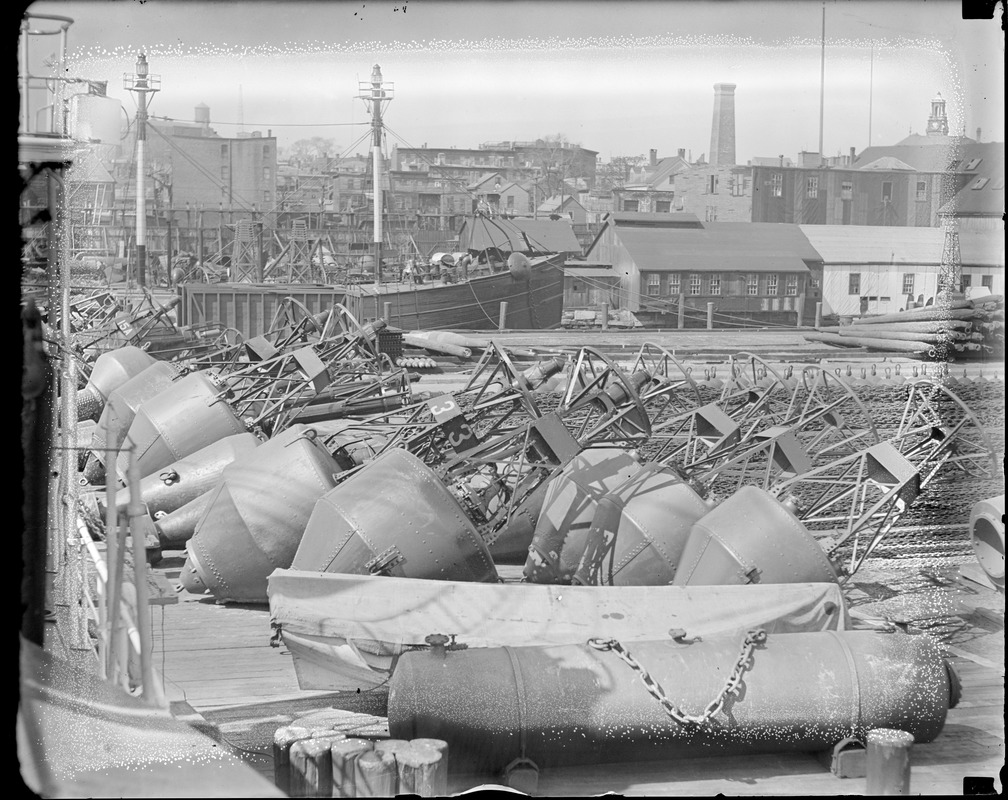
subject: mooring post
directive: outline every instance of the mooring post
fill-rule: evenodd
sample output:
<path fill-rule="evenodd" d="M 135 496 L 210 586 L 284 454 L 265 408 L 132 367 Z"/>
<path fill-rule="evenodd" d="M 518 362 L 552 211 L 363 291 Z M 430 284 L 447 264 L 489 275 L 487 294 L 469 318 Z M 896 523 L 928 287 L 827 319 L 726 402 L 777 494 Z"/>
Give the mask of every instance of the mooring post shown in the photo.
<path fill-rule="evenodd" d="M 714 302 L 707 302 L 707 321 L 706 325 L 708 330 L 713 330 L 713 320 Z"/>
<path fill-rule="evenodd" d="M 866 792 L 870 795 L 905 795 L 909 793 L 910 777 L 910 750 L 915 738 L 912 734 L 901 730 L 880 728 L 868 732 L 866 736 Z"/>
<path fill-rule="evenodd" d="M 500 304 L 499 317 L 498 330 L 503 332 L 506 328 L 506 324 L 508 307 L 508 302 L 503 300 Z"/>
<path fill-rule="evenodd" d="M 802 327 L 803 322 L 805 295 L 797 295 L 795 304 L 796 309 L 796 327 Z"/>
<path fill-rule="evenodd" d="M 383 302 L 383 317 L 387 323 L 391 323 L 391 314 L 392 302 Z"/>
<path fill-rule="evenodd" d="M 815 309 L 815 321 L 814 325 L 817 330 L 822 327 L 822 302 L 817 302 Z"/>
<path fill-rule="evenodd" d="M 680 293 L 678 297 L 678 316 L 677 325 L 679 329 L 683 329 L 685 326 L 685 294 Z"/>
<path fill-rule="evenodd" d="M 608 323 L 609 306 L 607 303 L 603 303 L 601 307 L 601 328 L 603 331 L 607 331 L 609 326 Z"/>

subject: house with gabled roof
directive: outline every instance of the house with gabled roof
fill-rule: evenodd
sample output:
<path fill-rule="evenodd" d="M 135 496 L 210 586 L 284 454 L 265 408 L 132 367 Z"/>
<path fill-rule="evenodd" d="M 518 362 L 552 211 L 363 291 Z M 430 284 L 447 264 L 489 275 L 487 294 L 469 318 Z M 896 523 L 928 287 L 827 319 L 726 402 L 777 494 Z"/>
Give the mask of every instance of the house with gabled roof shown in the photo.
<path fill-rule="evenodd" d="M 584 225 L 587 221 L 587 212 L 585 208 L 574 195 L 554 195 L 541 203 L 537 209 L 538 216 L 549 218 L 555 216 L 568 219 L 575 224 Z"/>

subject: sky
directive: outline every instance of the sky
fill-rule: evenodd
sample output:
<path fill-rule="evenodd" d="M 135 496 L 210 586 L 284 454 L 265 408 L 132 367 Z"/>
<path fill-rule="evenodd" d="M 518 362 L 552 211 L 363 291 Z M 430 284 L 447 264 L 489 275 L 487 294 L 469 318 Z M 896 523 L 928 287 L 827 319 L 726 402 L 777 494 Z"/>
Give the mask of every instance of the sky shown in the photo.
<path fill-rule="evenodd" d="M 893 144 L 911 132 L 922 133 L 936 92 L 946 99 L 950 127 L 973 137 L 980 126 L 983 141 L 1004 141 L 1004 44 L 999 20 L 963 20 L 961 0 L 789 0 L 785 1 L 686 0 L 437 2 L 430 0 L 240 2 L 43 0 L 28 6 L 29 13 L 70 16 L 67 72 L 74 77 L 108 81 L 108 91 L 132 117 L 137 105 L 123 87 L 123 73 L 133 73 L 138 50 L 144 50 L 163 87 L 150 103 L 150 114 L 192 121 L 196 104 L 209 105 L 212 126 L 223 136 L 251 130 L 272 131 L 281 147 L 314 135 L 334 140 L 338 152 L 367 150 L 367 109 L 356 93 L 377 62 L 395 94 L 385 113 L 388 146 L 475 147 L 487 141 L 528 140 L 559 133 L 608 159 L 612 156 L 647 154 L 653 147 L 661 158 L 683 147 L 694 160 L 709 151 L 715 82 L 735 83 L 736 160 L 819 150 L 823 8 L 825 7 L 822 150 L 830 156 L 873 145 Z M 57 50 L 58 36 L 29 37 L 32 73 L 39 74 Z"/>

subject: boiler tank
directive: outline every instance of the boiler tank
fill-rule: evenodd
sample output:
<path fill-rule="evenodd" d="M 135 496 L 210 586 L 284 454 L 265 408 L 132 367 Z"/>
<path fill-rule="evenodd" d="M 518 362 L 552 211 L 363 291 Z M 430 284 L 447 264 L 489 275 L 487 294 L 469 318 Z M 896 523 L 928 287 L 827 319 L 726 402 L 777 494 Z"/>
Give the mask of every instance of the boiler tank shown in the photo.
<path fill-rule="evenodd" d="M 918 743 L 931 741 L 941 732 L 948 710 L 958 702 L 958 681 L 939 644 L 927 635 L 887 634 L 869 631 L 770 634 L 752 650 L 736 696 L 728 694 L 722 708 L 707 722 L 693 724 L 672 718 L 642 682 L 641 675 L 612 650 L 598 649 L 588 644 L 404 652 L 391 678 L 388 705 L 389 733 L 396 738 L 432 737 L 448 741 L 452 770 L 500 770 L 518 757 L 530 759 L 541 767 L 616 762 L 632 762 L 787 751 L 823 751 L 850 736 L 862 736 L 872 728 L 896 728 L 912 733 Z M 685 645 L 671 640 L 622 642 L 622 646 L 661 688 L 678 712 L 697 717 L 721 692 L 743 653 L 743 638 L 718 635 Z"/>

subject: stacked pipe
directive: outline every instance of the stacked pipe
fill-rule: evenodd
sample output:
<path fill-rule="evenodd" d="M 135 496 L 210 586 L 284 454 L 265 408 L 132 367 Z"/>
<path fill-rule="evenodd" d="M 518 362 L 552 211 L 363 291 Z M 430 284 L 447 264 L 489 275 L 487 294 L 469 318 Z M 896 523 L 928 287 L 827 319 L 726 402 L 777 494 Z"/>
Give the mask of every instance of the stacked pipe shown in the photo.
<path fill-rule="evenodd" d="M 913 353 L 943 360 L 958 357 L 1004 355 L 1004 297 L 1000 295 L 989 295 L 984 297 L 968 300 L 953 300 L 937 305 L 898 313 L 855 318 L 851 325 L 821 328 L 818 332 L 805 334 L 805 339 L 845 347 L 863 347 L 867 349 Z"/>

